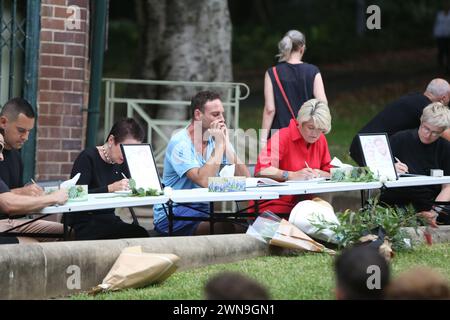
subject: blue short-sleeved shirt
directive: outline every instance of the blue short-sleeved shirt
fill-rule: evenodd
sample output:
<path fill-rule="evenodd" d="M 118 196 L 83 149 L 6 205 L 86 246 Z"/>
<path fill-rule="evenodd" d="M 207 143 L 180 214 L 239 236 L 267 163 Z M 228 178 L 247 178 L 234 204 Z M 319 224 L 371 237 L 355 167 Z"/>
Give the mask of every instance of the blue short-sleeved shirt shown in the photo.
<path fill-rule="evenodd" d="M 186 173 L 193 168 L 199 168 L 203 166 L 211 156 L 215 145 L 213 139 L 210 137 L 207 144 L 206 151 L 206 158 L 202 158 L 204 157 L 196 151 L 186 128 L 173 135 L 166 150 L 164 164 L 163 182 L 166 187 L 171 187 L 175 190 L 186 189 L 200 188 L 200 186 L 196 184 L 186 176 Z M 166 217 L 162 205 L 154 205 L 154 224 L 156 224 Z M 210 207 L 208 203 L 197 203 L 193 206 L 206 210 Z M 224 157 L 223 164 L 228 164 L 224 155 Z"/>

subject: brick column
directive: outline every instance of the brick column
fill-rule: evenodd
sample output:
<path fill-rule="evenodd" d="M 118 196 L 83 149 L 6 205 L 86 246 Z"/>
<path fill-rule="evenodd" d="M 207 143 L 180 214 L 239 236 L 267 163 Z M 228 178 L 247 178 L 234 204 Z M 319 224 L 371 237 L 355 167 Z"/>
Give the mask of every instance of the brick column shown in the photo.
<path fill-rule="evenodd" d="M 42 0 L 41 13 L 41 30 L 40 37 L 38 107 L 36 155 L 36 178 L 40 180 L 66 179 L 70 173 L 73 162 L 84 146 L 87 116 L 83 109 L 87 108 L 89 89 L 89 0 Z M 66 26 L 66 19 L 71 15 L 72 11 L 67 12 L 67 7 L 76 5 L 79 9 L 80 22 L 79 27 L 72 30 Z"/>

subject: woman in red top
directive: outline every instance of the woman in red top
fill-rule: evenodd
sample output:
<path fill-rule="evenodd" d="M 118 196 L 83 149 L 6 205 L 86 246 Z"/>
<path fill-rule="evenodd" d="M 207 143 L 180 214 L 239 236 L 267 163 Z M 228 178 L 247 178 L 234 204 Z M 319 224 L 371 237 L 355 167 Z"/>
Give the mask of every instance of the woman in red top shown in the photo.
<path fill-rule="evenodd" d="M 295 180 L 306 180 L 319 177 L 330 177 L 331 159 L 325 135 L 331 130 L 331 115 L 327 104 L 317 99 L 311 99 L 303 104 L 298 113 L 297 120 L 292 119 L 288 127 L 281 129 L 272 136 L 265 147 L 260 154 L 255 169 L 255 176 L 268 177 L 278 181 Z M 260 204 L 260 212 L 266 211 L 270 211 L 274 213 L 283 213 L 288 214 L 299 201 L 312 197 L 304 196 L 288 195 L 290 196 L 283 196 L 278 199 L 264 202 Z"/>

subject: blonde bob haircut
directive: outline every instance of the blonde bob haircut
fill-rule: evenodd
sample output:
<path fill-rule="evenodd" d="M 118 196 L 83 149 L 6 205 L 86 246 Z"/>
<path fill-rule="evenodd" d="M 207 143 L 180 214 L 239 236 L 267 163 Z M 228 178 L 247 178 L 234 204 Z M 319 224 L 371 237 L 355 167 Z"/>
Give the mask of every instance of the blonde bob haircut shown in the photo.
<path fill-rule="evenodd" d="M 434 102 L 425 107 L 423 111 L 422 115 L 420 119 L 422 123 L 426 123 L 434 126 L 446 129 L 450 127 L 450 109 L 442 103 L 438 102 Z"/>
<path fill-rule="evenodd" d="M 329 108 L 327 104 L 317 99 L 310 99 L 303 104 L 299 110 L 297 119 L 300 124 L 313 120 L 315 126 L 319 129 L 323 130 L 325 134 L 329 133 L 331 129 L 331 116 Z"/>

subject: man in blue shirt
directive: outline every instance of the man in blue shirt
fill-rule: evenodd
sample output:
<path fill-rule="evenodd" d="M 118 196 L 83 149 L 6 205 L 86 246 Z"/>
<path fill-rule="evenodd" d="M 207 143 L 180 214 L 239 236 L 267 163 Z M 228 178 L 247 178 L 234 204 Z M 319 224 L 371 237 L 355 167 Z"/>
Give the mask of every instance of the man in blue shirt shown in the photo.
<path fill-rule="evenodd" d="M 229 140 L 229 133 L 225 122 L 223 105 L 218 94 L 210 91 L 203 91 L 196 94 L 191 101 L 191 109 L 192 121 L 186 128 L 173 135 L 166 150 L 164 165 L 163 182 L 166 187 L 171 187 L 176 190 L 183 189 L 203 188 L 208 186 L 208 177 L 212 177 L 217 175 L 222 164 L 235 164 L 235 176 L 250 176 L 249 172 L 246 166 L 238 158 Z M 175 220 L 173 226 L 173 235 L 192 235 L 207 234 L 209 230 L 209 222 Z M 174 206 L 173 210 L 174 216 L 208 217 L 209 203 L 193 203 L 186 206 Z M 154 220 L 155 230 L 163 235 L 168 235 L 168 228 L 167 207 L 157 204 L 154 208 Z M 234 231 L 233 224 L 215 223 L 218 233 L 229 233 Z"/>

